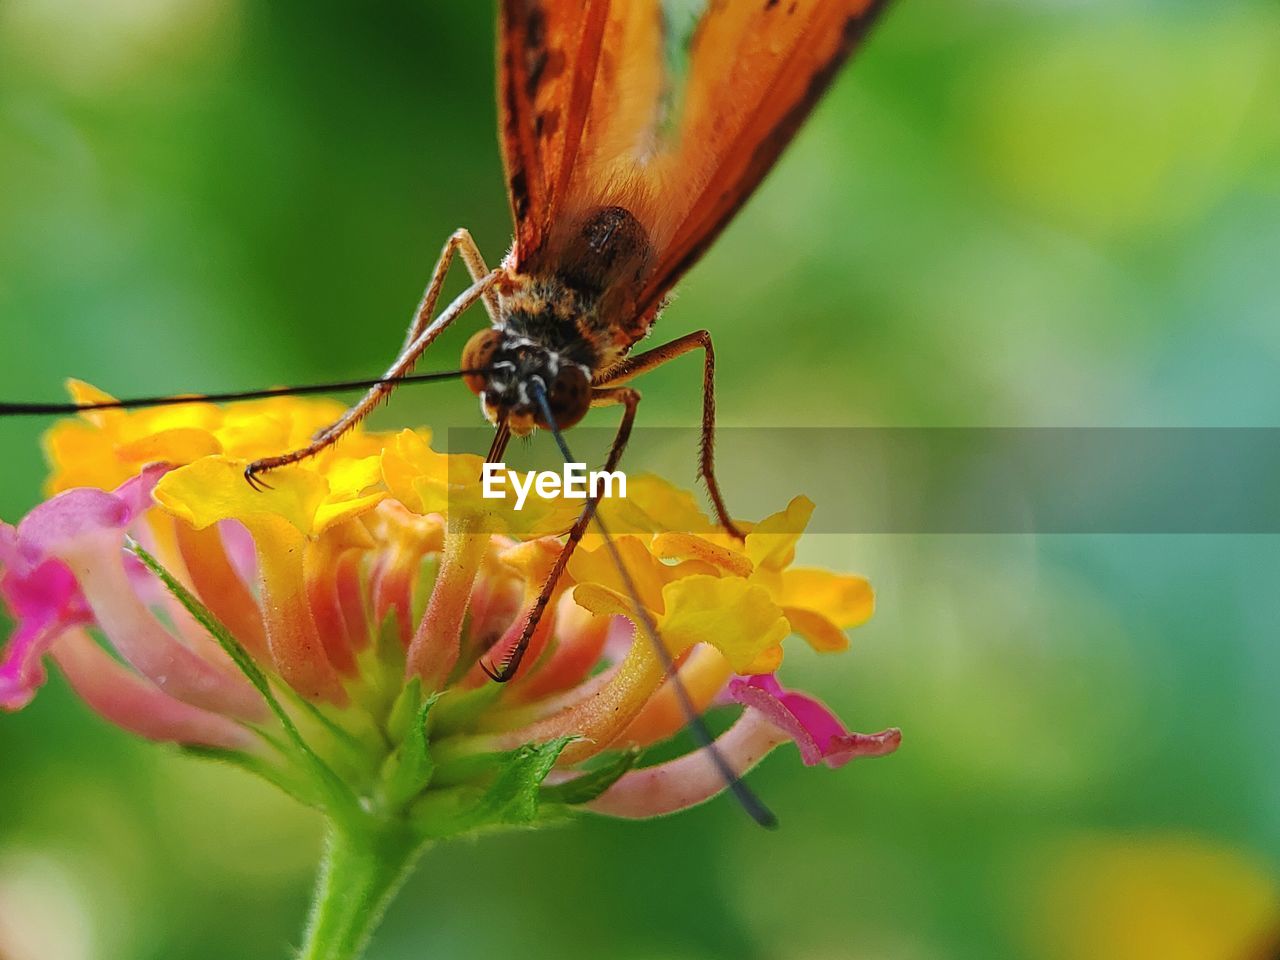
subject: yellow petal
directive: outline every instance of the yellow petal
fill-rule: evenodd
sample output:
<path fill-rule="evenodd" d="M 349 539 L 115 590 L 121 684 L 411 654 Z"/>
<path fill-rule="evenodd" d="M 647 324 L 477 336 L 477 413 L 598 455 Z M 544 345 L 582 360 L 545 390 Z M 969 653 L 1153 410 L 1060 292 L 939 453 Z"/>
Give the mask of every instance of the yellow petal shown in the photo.
<path fill-rule="evenodd" d="M 817 612 L 841 629 L 858 626 L 868 621 L 874 612 L 875 598 L 873 588 L 865 578 L 854 575 L 844 575 L 811 568 L 787 569 L 781 573 L 780 588 L 777 598 L 784 607 L 797 607 Z"/>
<path fill-rule="evenodd" d="M 1275 949 L 1263 950 L 1263 944 L 1275 944 L 1280 890 L 1273 873 L 1251 852 L 1233 849 L 1213 839 L 1186 834 L 1142 836 L 1081 836 L 1054 858 L 1044 857 L 1037 867 L 1043 871 L 1033 927 L 1047 960 L 1207 960 L 1275 957 Z"/>
<path fill-rule="evenodd" d="M 80 404 L 88 404 L 114 402 L 117 398 L 89 383 L 74 378 L 70 378 L 65 381 L 65 387 L 73 402 Z M 99 414 L 107 411 L 91 411 L 90 413 Z"/>
<path fill-rule="evenodd" d="M 615 546 L 631 582 L 643 604 L 650 609 L 661 611 L 665 609 L 662 591 L 667 584 L 684 575 L 686 571 L 664 564 L 652 555 L 647 545 L 638 537 L 620 537 L 615 540 Z M 580 545 L 570 560 L 568 569 L 575 582 L 599 584 L 623 596 L 630 592 L 623 580 L 611 551 L 605 545 L 592 549 Z"/>
<path fill-rule="evenodd" d="M 750 668 L 764 652 L 779 645 L 792 630 L 781 610 L 763 587 L 740 579 L 694 576 L 671 583 L 663 591 L 667 611 L 660 624 L 664 642 L 675 657 L 697 643 L 705 642 L 719 649 L 738 673 Z"/>
<path fill-rule="evenodd" d="M 51 465 L 51 473 L 45 484 L 46 493 L 50 495 L 81 486 L 88 486 L 108 490 L 113 489 L 138 471 L 120 462 L 115 457 L 115 446 L 111 438 L 100 430 L 79 420 L 65 420 L 56 424 L 45 433 L 43 443 L 47 459 Z"/>
<path fill-rule="evenodd" d="M 338 499 L 360 495 L 370 488 L 379 484 L 382 478 L 381 455 L 372 455 L 358 458 L 344 457 L 331 464 L 326 464 L 322 471 L 328 482 L 331 497 Z"/>
<path fill-rule="evenodd" d="M 823 653 L 842 652 L 850 647 L 846 633 L 830 620 L 815 611 L 796 607 L 784 606 L 783 611 L 791 626 L 793 632 L 804 638 L 815 651 Z"/>
<path fill-rule="evenodd" d="M 392 496 L 411 510 L 422 515 L 436 513 L 449 515 L 452 523 L 466 517 L 481 529 L 524 539 L 564 533 L 577 517 L 581 504 L 557 498 L 541 498 L 532 490 L 520 510 L 515 509 L 516 496 L 510 484 L 503 484 L 504 498 L 485 498 L 481 482 L 484 459 L 472 454 L 445 455 L 431 450 L 424 436 L 405 431 L 395 437 L 382 453 L 383 478 Z"/>
<path fill-rule="evenodd" d="M 245 519 L 257 516 L 272 515 L 282 517 L 303 534 L 311 534 L 318 507 L 322 505 L 328 492 L 324 479 L 308 469 L 296 466 L 284 467 L 270 473 L 270 489 L 256 490 L 247 483 L 243 475 L 245 462 L 223 457 L 211 457 L 167 473 L 156 487 L 155 498 L 165 508 L 200 529 L 224 519 Z"/>
<path fill-rule="evenodd" d="M 215 437 L 205 430 L 188 427 L 181 427 L 162 431 L 116 447 L 116 455 L 123 460 L 141 464 L 159 462 L 175 464 L 187 464 L 206 456 L 216 455 L 222 452 L 221 446 Z"/>
<path fill-rule="evenodd" d="M 429 510 L 419 494 L 417 485 L 425 473 L 431 472 L 437 457 L 422 437 L 411 430 L 404 430 L 398 434 L 384 450 L 381 457 L 381 466 L 384 482 L 392 496 L 412 512 L 422 515 L 432 512 L 438 512 L 438 504 L 431 504 L 436 510 Z"/>
<path fill-rule="evenodd" d="M 698 559 L 732 576 L 747 577 L 752 573 L 753 563 L 744 553 L 695 535 L 686 533 L 661 533 L 654 537 L 652 547 L 654 554 L 664 559 Z"/>
<path fill-rule="evenodd" d="M 548 537 L 519 543 L 502 551 L 499 556 L 502 563 L 517 571 L 526 584 L 526 589 L 537 595 L 549 576 L 556 562 L 564 548 L 558 539 Z M 569 578 L 565 577 L 566 585 Z"/>
<path fill-rule="evenodd" d="M 381 490 L 367 495 L 346 500 L 328 500 L 319 504 L 316 508 L 309 528 L 298 528 L 312 535 L 317 536 L 332 527 L 354 518 L 370 510 L 385 498 L 386 494 Z"/>
<path fill-rule="evenodd" d="M 793 499 L 785 510 L 776 513 L 760 522 L 746 537 L 745 551 L 756 567 L 777 570 L 785 569 L 794 559 L 795 546 L 806 527 L 814 509 L 814 503 L 806 497 L 801 496 Z"/>
<path fill-rule="evenodd" d="M 762 651 L 754 660 L 739 672 L 746 675 L 769 674 L 776 672 L 783 661 L 784 652 L 782 645 L 776 645 Z"/>
<path fill-rule="evenodd" d="M 700 509 L 693 494 L 678 488 L 661 478 L 651 474 L 628 475 L 627 498 L 616 498 L 603 501 L 600 507 L 600 513 L 610 531 L 615 534 L 633 534 L 669 531 L 697 533 L 714 531 L 715 527 Z"/>
<path fill-rule="evenodd" d="M 600 616 L 620 615 L 634 620 L 636 616 L 634 605 L 629 599 L 603 586 L 592 583 L 581 583 L 574 588 L 573 597 L 577 604 L 593 614 Z"/>

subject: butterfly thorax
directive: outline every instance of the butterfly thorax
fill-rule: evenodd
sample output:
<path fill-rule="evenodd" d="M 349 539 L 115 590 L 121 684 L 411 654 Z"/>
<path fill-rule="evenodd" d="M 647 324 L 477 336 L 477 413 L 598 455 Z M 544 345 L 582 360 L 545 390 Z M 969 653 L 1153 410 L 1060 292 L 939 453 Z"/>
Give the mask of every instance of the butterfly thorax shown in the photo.
<path fill-rule="evenodd" d="M 604 206 L 569 221 L 562 235 L 528 265 L 508 262 L 506 276 L 499 286 L 500 314 L 496 326 L 474 337 L 464 357 L 464 367 L 490 371 L 470 381 L 489 419 L 506 421 L 518 435 L 532 429 L 539 417 L 529 386 L 537 378 L 549 392 L 561 426 L 569 426 L 585 413 L 591 380 L 623 358 L 632 345 L 646 334 L 653 320 L 634 316 L 634 299 L 652 254 L 647 235 L 635 217 L 619 206 Z"/>
<path fill-rule="evenodd" d="M 500 319 L 497 326 L 512 340 L 526 341 L 594 373 L 606 364 L 617 349 L 610 336 L 608 319 L 601 317 L 600 296 L 569 285 L 563 278 L 552 274 L 539 276 L 513 274 L 500 297 Z"/>
<path fill-rule="evenodd" d="M 504 296 L 504 324 L 531 337 L 549 336 L 549 344 L 561 349 L 585 351 L 580 360 L 596 370 L 606 369 L 647 333 L 652 319 L 635 316 L 635 299 L 651 265 L 653 249 L 647 230 L 629 210 L 616 204 L 590 208 L 576 215 L 566 215 L 543 248 L 520 258 L 510 296 Z"/>

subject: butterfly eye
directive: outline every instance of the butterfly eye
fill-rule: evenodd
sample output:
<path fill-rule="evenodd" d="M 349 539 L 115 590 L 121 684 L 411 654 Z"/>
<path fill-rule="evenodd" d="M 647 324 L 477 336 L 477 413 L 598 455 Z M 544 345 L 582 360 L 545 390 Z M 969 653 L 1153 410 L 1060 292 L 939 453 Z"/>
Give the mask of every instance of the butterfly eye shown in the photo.
<path fill-rule="evenodd" d="M 494 327 L 481 331 L 472 336 L 464 348 L 461 362 L 463 370 L 478 371 L 486 371 L 491 367 L 502 337 L 501 331 Z M 475 373 L 464 376 L 464 381 L 474 394 L 479 395 L 484 391 L 488 379 L 486 373 Z"/>
<path fill-rule="evenodd" d="M 583 418 L 590 407 L 591 395 L 590 381 L 586 372 L 579 365 L 567 363 L 561 366 L 549 390 L 548 402 L 559 429 L 567 429 L 577 423 Z M 536 421 L 541 428 L 548 429 L 550 424 L 543 423 L 540 414 Z"/>

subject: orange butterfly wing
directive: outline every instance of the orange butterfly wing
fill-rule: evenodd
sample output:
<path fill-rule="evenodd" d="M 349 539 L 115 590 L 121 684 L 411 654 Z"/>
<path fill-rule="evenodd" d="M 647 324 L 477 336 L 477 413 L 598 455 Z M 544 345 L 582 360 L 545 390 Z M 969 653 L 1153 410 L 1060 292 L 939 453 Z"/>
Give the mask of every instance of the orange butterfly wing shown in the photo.
<path fill-rule="evenodd" d="M 502 0 L 499 21 L 499 91 L 500 125 L 510 202 L 516 227 L 516 260 L 525 261 L 535 258 L 544 245 L 574 164 L 592 95 L 610 4 L 607 0 Z"/>
<path fill-rule="evenodd" d="M 712 3 L 692 38 L 689 74 L 678 141 L 650 175 L 662 184 L 663 203 L 654 225 L 660 255 L 638 300 L 638 310 L 651 310 L 710 245 L 767 174 L 885 4 L 884 0 L 724 0 Z"/>
<path fill-rule="evenodd" d="M 638 287 L 626 298 L 633 316 L 655 311 L 667 291 L 702 254 L 762 180 L 883 6 L 885 0 L 709 0 L 691 39 L 684 90 L 673 92 L 665 55 L 666 27 L 661 0 L 503 0 L 500 28 L 500 80 L 503 146 L 516 229 L 515 266 L 523 272 L 555 271 L 558 257 L 573 242 L 584 215 L 601 206 L 618 204 L 631 212 L 647 231 L 655 252 Z"/>
<path fill-rule="evenodd" d="M 605 192 L 602 163 L 617 161 L 634 168 L 637 151 L 653 136 L 664 79 L 662 57 L 663 22 L 660 0 L 502 0 L 499 28 L 499 79 L 501 136 L 511 204 L 516 226 L 515 265 L 525 273 L 554 268 L 557 243 L 552 238 L 585 206 Z"/>

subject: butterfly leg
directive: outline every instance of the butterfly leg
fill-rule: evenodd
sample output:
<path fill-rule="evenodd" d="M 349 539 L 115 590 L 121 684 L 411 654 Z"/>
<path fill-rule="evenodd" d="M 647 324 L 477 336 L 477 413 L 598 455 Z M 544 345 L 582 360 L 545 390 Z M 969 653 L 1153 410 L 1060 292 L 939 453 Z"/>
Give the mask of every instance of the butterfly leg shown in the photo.
<path fill-rule="evenodd" d="M 519 639 L 496 669 L 481 661 L 481 667 L 490 678 L 502 684 L 514 677 L 559 581 L 570 559 L 585 533 L 598 505 L 600 497 L 593 494 L 570 530 L 568 537 L 527 617 Z M 604 470 L 610 472 L 616 471 L 631 434 L 640 397 L 639 392 L 631 388 L 620 387 L 594 390 L 592 406 L 621 405 L 625 407 L 618 429 L 607 456 Z"/>
<path fill-rule="evenodd" d="M 606 387 L 625 383 L 633 378 L 694 350 L 704 350 L 703 403 L 698 475 L 705 481 L 720 527 L 741 541 L 744 537 L 729 515 L 715 472 L 714 455 L 715 423 L 715 356 L 710 333 L 704 329 L 681 337 L 666 344 L 624 360 L 606 372 L 596 385 Z"/>
<path fill-rule="evenodd" d="M 385 398 L 393 391 L 398 380 L 409 373 L 418 359 L 442 332 L 469 308 L 492 292 L 497 281 L 502 275 L 501 271 L 494 271 L 477 280 L 453 301 L 436 319 L 423 327 L 416 337 L 407 345 L 384 375 L 381 382 L 370 389 L 362 399 L 333 424 L 321 431 L 306 446 L 284 454 L 254 461 L 245 470 L 245 479 L 256 488 L 269 486 L 257 476 L 261 473 L 303 460 L 318 453 L 338 440 L 342 435 L 361 421 Z"/>
<path fill-rule="evenodd" d="M 491 273 L 480 250 L 467 228 L 460 228 L 449 237 L 443 249 L 408 330 L 402 350 L 406 352 L 430 322 L 454 256 L 460 256 L 474 283 Z M 496 292 L 491 289 L 485 292 L 483 300 L 490 322 L 497 324 L 499 317 L 499 308 Z"/>

